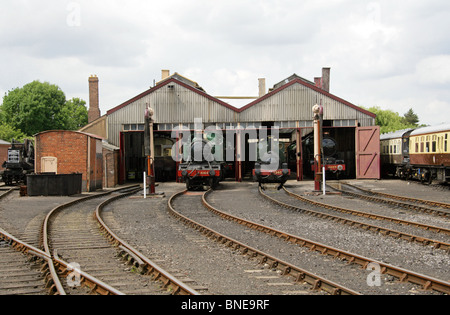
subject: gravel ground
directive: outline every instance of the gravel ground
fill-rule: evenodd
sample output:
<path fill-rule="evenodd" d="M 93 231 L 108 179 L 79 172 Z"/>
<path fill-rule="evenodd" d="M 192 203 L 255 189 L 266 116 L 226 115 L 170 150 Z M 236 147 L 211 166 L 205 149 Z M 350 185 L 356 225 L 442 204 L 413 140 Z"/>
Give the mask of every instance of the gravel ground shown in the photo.
<path fill-rule="evenodd" d="M 325 204 L 366 213 L 376 214 L 382 216 L 420 223 L 443 228 L 450 229 L 450 221 L 446 218 L 440 217 L 405 209 L 392 207 L 388 205 L 380 204 L 342 195 L 322 195 L 318 196 L 301 196 L 309 200 Z M 267 190 L 264 192 L 269 196 L 281 202 L 302 208 L 311 210 L 368 224 L 382 227 L 405 233 L 443 242 L 450 243 L 450 235 L 439 233 L 408 225 L 402 225 L 383 220 L 372 219 L 327 209 L 317 206 L 310 205 L 309 203 L 303 202 L 289 195 L 283 191 Z M 298 189 L 286 186 L 287 190 L 298 194 Z"/>
<path fill-rule="evenodd" d="M 163 267 L 181 277 L 191 278 L 193 287 L 207 288 L 206 294 L 247 294 L 258 295 L 281 294 L 318 294 L 309 291 L 309 286 L 296 284 L 272 270 L 266 269 L 234 250 L 213 242 L 170 216 L 167 211 L 167 200 L 174 193 L 185 189 L 183 184 L 161 183 L 156 191 L 165 191 L 166 197 L 145 199 L 136 196 L 115 202 L 106 208 L 104 213 L 105 221 L 117 231 L 119 235 Z M 210 194 L 209 201 L 217 208 L 243 218 L 279 229 L 292 234 L 400 267 L 449 281 L 450 277 L 450 263 L 449 254 L 442 251 L 373 233 L 277 207 L 260 196 L 254 183 L 223 182 L 217 191 Z M 196 203 L 199 196 L 192 195 L 192 200 L 178 199 L 176 207 L 195 219 L 227 235 L 246 242 L 250 245 L 318 274 L 365 294 L 425 294 L 412 285 L 397 282 L 391 277 L 383 275 L 381 287 L 369 287 L 366 283 L 369 272 L 297 246 L 218 218 Z M 17 191 L 0 202 L 0 226 L 18 237 L 29 238 L 32 244 L 37 242 L 37 230 L 46 214 L 56 206 L 77 197 L 19 197 Z M 449 190 L 398 181 L 355 181 L 350 183 L 366 188 L 398 194 L 403 194 L 425 199 L 433 199 L 449 203 Z M 409 211 L 380 206 L 374 208 L 367 203 L 339 196 L 327 196 L 321 200 L 349 208 L 379 211 L 395 216 L 411 216 Z M 313 183 L 290 181 L 286 184 L 296 193 L 312 191 Z M 428 216 L 414 213 L 414 220 L 429 220 Z M 448 221 L 434 221 L 437 225 L 450 226 Z"/>
<path fill-rule="evenodd" d="M 278 272 L 264 268 L 256 262 L 223 245 L 213 242 L 169 215 L 167 209 L 168 198 L 173 194 L 184 189 L 184 185 L 172 183 L 165 183 L 156 188 L 158 192 L 165 192 L 166 198 L 145 199 L 136 196 L 126 200 L 119 200 L 104 209 L 104 219 L 107 224 L 113 227 L 117 234 L 162 267 L 178 276 L 194 280 L 193 284 L 187 283 L 193 287 L 207 288 L 207 291 L 198 291 L 203 294 L 214 295 L 273 295 L 322 294 L 309 291 L 310 285 L 294 284 L 290 278 L 280 276 Z M 190 203 L 185 205 L 190 207 Z"/>
<path fill-rule="evenodd" d="M 71 201 L 78 197 L 20 197 L 18 190 L 0 201 L 0 226 L 6 231 L 31 245 L 38 247 L 39 245 L 39 234 L 42 223 L 47 213 L 57 206 Z"/>
<path fill-rule="evenodd" d="M 416 181 L 406 181 L 404 180 L 394 179 L 392 180 L 352 180 L 344 181 L 355 186 L 379 192 L 422 199 L 427 200 L 432 200 L 441 202 L 450 203 L 450 185 L 423 185 Z"/>
<path fill-rule="evenodd" d="M 448 253 L 428 247 L 383 236 L 329 221 L 298 213 L 275 206 L 259 196 L 256 185 L 248 184 L 237 185 L 229 183 L 223 183 L 220 190 L 211 194 L 208 200 L 217 208 L 248 220 L 267 225 L 304 238 L 319 242 L 380 261 L 448 281 L 450 277 L 449 271 L 450 263 Z M 390 290 L 391 286 L 386 283 L 380 289 Z M 360 279 L 356 282 L 360 285 L 366 283 Z M 409 289 L 410 293 L 416 293 L 414 289 Z M 384 291 L 383 294 L 395 292 Z"/>

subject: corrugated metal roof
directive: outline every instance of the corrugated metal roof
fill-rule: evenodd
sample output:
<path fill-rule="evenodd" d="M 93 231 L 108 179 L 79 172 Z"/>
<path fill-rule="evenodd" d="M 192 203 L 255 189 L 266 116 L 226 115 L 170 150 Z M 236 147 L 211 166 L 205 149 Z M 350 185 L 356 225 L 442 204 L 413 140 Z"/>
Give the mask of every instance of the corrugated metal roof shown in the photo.
<path fill-rule="evenodd" d="M 155 113 L 154 119 L 156 124 L 192 124 L 195 118 L 202 118 L 204 124 L 213 123 L 228 123 L 232 124 L 270 121 L 271 122 L 292 122 L 313 121 L 312 108 L 314 104 L 322 103 L 324 107 L 324 119 L 338 121 L 351 120 L 354 127 L 356 121 L 362 126 L 374 125 L 376 115 L 317 87 L 310 82 L 295 75 L 288 78 L 288 82 L 276 89 L 241 108 L 237 108 L 214 97 L 197 88 L 195 84 L 188 84 L 179 80 L 177 74 L 163 81 L 157 85 L 107 112 L 108 118 L 108 141 L 115 145 L 119 145 L 119 133 L 124 130 L 124 124 L 144 124 L 144 114 L 147 103 L 153 108 Z"/>
<path fill-rule="evenodd" d="M 384 134 L 380 135 L 380 140 L 387 140 L 391 139 L 400 138 L 407 132 L 413 130 L 413 129 L 409 128 L 411 129 L 405 129 L 392 132 L 391 132 Z"/>
<path fill-rule="evenodd" d="M 411 136 L 427 134 L 432 133 L 443 132 L 448 131 L 446 132 L 450 132 L 450 124 L 442 124 L 440 125 L 430 126 L 419 128 L 415 130 L 411 133 Z"/>

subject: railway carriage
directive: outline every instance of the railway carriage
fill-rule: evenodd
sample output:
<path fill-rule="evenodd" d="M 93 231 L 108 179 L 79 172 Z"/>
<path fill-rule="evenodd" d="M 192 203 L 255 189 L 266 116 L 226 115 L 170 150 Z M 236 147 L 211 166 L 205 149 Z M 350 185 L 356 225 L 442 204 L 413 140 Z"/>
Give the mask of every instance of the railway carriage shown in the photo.
<path fill-rule="evenodd" d="M 442 182 L 450 182 L 450 124 L 445 124 L 441 125 L 425 127 L 416 129 L 406 130 L 391 134 L 381 136 L 382 168 L 386 173 L 391 173 L 398 177 L 406 179 L 416 179 L 428 184 L 435 180 Z"/>

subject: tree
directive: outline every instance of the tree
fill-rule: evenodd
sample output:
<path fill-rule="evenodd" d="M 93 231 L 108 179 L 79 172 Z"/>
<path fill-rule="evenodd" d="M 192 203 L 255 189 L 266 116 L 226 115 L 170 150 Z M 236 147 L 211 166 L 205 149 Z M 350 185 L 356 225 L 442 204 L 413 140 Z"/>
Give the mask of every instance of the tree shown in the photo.
<path fill-rule="evenodd" d="M 89 123 L 88 122 L 88 112 L 86 106 L 86 102 L 79 98 L 73 98 L 67 101 L 63 109 L 63 114 L 66 118 L 66 122 L 64 128 L 66 130 L 77 130 Z"/>
<path fill-rule="evenodd" d="M 408 122 L 405 118 L 399 115 L 398 113 L 391 110 L 383 110 L 378 107 L 372 107 L 367 110 L 377 115 L 376 120 L 376 125 L 380 127 L 380 131 L 382 134 L 399 130 L 411 128 L 415 128 L 418 126 Z"/>
<path fill-rule="evenodd" d="M 0 120 L 16 130 L 20 130 L 25 134 L 31 136 L 42 131 L 49 130 L 56 130 L 60 129 L 65 130 L 77 129 L 79 125 L 87 122 L 87 110 L 82 101 L 74 98 L 70 101 L 66 102 L 65 94 L 58 86 L 45 82 L 34 81 L 20 88 L 16 88 L 3 97 L 3 103 L 0 107 Z"/>
<path fill-rule="evenodd" d="M 17 130 L 5 123 L 0 124 L 0 140 L 3 140 L 8 142 L 12 142 L 13 139 L 17 140 L 18 142 L 22 142 L 27 136 L 22 132 L 19 130 Z"/>
<path fill-rule="evenodd" d="M 418 115 L 414 113 L 413 109 L 411 107 L 408 112 L 404 114 L 404 119 L 406 124 L 411 125 L 418 126 L 419 120 Z"/>

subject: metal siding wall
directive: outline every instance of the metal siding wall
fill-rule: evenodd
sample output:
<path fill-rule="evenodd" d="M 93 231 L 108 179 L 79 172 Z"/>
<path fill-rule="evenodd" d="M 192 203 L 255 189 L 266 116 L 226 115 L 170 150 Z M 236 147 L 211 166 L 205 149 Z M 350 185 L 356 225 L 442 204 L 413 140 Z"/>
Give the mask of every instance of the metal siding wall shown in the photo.
<path fill-rule="evenodd" d="M 361 126 L 372 125 L 373 118 L 362 113 L 340 102 L 299 84 L 296 84 L 272 96 L 251 107 L 240 114 L 240 122 L 268 121 L 293 121 L 312 120 L 312 106 L 321 102 L 324 106 L 324 119 L 329 120 L 354 119 L 361 123 Z"/>
<path fill-rule="evenodd" d="M 172 89 L 166 86 L 109 115 L 108 120 L 108 128 L 109 142 L 114 145 L 119 146 L 119 136 L 123 124 L 143 124 L 146 103 L 150 104 L 155 111 L 155 123 L 171 123 L 175 124 L 182 123 L 193 123 L 195 118 L 202 118 L 204 123 L 224 123 L 274 121 L 312 121 L 312 106 L 322 101 L 324 108 L 324 120 L 357 120 L 361 127 L 371 126 L 375 125 L 375 119 L 359 111 L 300 84 L 295 84 L 277 93 L 242 112 L 238 113 L 204 96 L 198 94 L 180 85 L 174 84 Z"/>
<path fill-rule="evenodd" d="M 122 124 L 143 124 L 145 108 L 147 103 L 155 110 L 155 123 L 171 123 L 175 124 L 182 123 L 193 123 L 195 118 L 202 118 L 204 123 L 236 122 L 237 117 L 236 112 L 208 98 L 198 94 L 177 84 L 173 84 L 173 90 L 165 86 L 151 94 L 147 95 L 117 111 L 109 115 L 108 119 L 109 137 L 108 142 L 119 147 L 119 135 L 122 130 Z"/>

